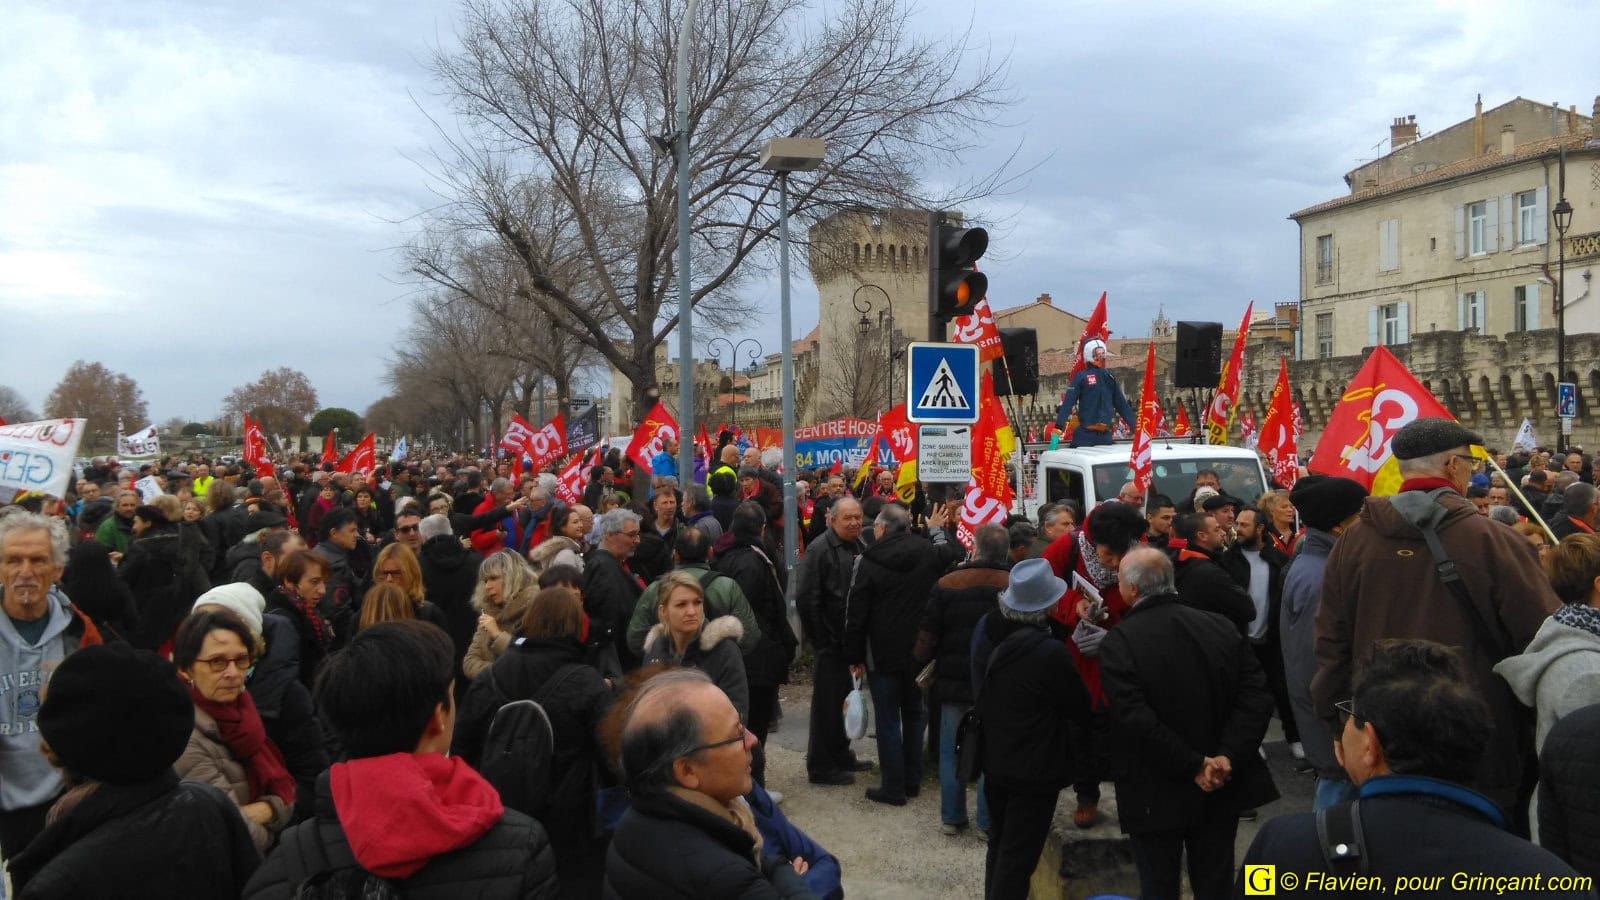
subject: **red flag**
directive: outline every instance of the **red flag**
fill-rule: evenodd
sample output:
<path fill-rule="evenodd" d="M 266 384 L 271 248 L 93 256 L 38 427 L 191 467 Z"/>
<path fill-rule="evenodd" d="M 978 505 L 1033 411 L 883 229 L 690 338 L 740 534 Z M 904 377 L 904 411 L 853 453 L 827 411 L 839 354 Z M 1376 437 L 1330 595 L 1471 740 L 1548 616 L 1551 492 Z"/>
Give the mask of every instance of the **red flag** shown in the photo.
<path fill-rule="evenodd" d="M 1307 467 L 1313 472 L 1350 478 L 1366 486 L 1375 495 L 1395 493 L 1401 481 L 1390 443 L 1395 432 L 1415 419 L 1431 417 L 1455 419 L 1445 408 L 1384 346 L 1377 346 L 1351 382 L 1334 409 Z"/>
<path fill-rule="evenodd" d="M 659 400 L 654 407 L 637 428 L 624 454 L 640 468 L 650 472 L 650 461 L 662 451 L 664 440 L 668 438 L 676 438 L 679 432 L 678 425 Z"/>
<path fill-rule="evenodd" d="M 524 445 L 524 450 L 530 458 L 532 470 L 537 471 L 567 454 L 566 429 L 563 414 L 559 414 L 529 436 Z"/>
<path fill-rule="evenodd" d="M 1257 425 L 1254 415 L 1253 410 L 1247 409 L 1243 415 L 1241 423 L 1241 441 L 1246 448 L 1253 449 L 1258 445 L 1256 437 Z"/>
<path fill-rule="evenodd" d="M 1258 445 L 1271 462 L 1275 480 L 1285 488 L 1292 487 L 1298 476 L 1297 433 L 1294 420 L 1295 414 L 1285 358 L 1280 357 L 1280 372 L 1269 402 L 1267 412 L 1262 425 L 1262 435 Z"/>
<path fill-rule="evenodd" d="M 258 421 L 247 414 L 245 418 L 245 434 L 244 451 L 245 461 L 257 471 L 258 475 L 272 473 L 266 442 Z"/>
<path fill-rule="evenodd" d="M 869 444 L 866 456 L 861 463 L 852 482 L 852 490 L 860 496 L 862 486 L 871 473 L 876 461 L 877 451 L 877 446 L 879 442 L 879 435 L 874 435 Z"/>
<path fill-rule="evenodd" d="M 975 475 L 968 484 L 964 494 L 960 518 L 956 526 L 956 539 L 970 550 L 973 545 L 973 535 L 977 527 L 986 524 L 1004 522 L 1011 502 L 1007 499 L 995 497 L 987 494 Z"/>
<path fill-rule="evenodd" d="M 584 454 L 577 454 L 558 475 L 557 490 L 558 496 L 569 506 L 580 503 L 586 486 L 584 459 Z"/>
<path fill-rule="evenodd" d="M 335 471 L 348 473 L 361 472 L 370 476 L 376 467 L 375 456 L 375 433 L 369 432 L 356 446 L 339 461 Z"/>
<path fill-rule="evenodd" d="M 1130 467 L 1133 473 L 1132 481 L 1142 495 L 1148 492 L 1153 476 L 1153 455 L 1152 444 L 1156 434 L 1156 421 L 1160 411 L 1155 392 L 1155 347 L 1152 341 L 1148 350 L 1140 402 L 1137 412 L 1137 423 L 1130 455 Z"/>
<path fill-rule="evenodd" d="M 1153 404 L 1155 424 L 1155 434 L 1158 436 L 1163 436 L 1171 433 L 1169 427 L 1166 414 L 1158 398 L 1152 400 Z"/>
<path fill-rule="evenodd" d="M 1186 404 L 1180 400 L 1178 407 L 1177 419 L 1174 431 L 1174 436 L 1189 436 L 1191 432 L 1191 428 L 1187 413 Z"/>
<path fill-rule="evenodd" d="M 1068 376 L 1067 382 L 1070 386 L 1072 380 L 1086 365 L 1083 356 L 1084 345 L 1092 340 L 1106 341 L 1110 337 L 1106 324 L 1107 317 L 1106 306 L 1107 294 L 1103 292 L 1076 346 L 1076 353 L 1073 366 Z"/>
<path fill-rule="evenodd" d="M 901 463 L 916 459 L 918 443 L 918 427 L 907 419 L 905 403 L 901 403 L 883 414 L 879 418 L 879 434 L 884 436 L 888 446 L 897 461 Z"/>
<path fill-rule="evenodd" d="M 980 419 L 972 429 L 972 479 L 982 497 L 998 501 L 1008 509 L 1015 494 L 1005 462 L 1008 450 L 1004 445 L 1005 436 L 1003 432 L 1010 428 L 994 394 L 991 374 L 985 370 L 980 381 Z M 970 486 L 968 496 L 972 496 Z"/>
<path fill-rule="evenodd" d="M 518 414 L 514 414 L 511 422 L 507 427 L 505 433 L 499 437 L 494 447 L 517 453 L 528 452 L 528 441 L 535 432 L 535 428 Z"/>
<path fill-rule="evenodd" d="M 952 341 L 958 343 L 974 344 L 978 346 L 980 355 L 980 365 L 1004 356 L 1001 339 L 986 296 L 973 306 L 971 315 L 955 316 L 952 321 L 954 327 Z"/>
<path fill-rule="evenodd" d="M 714 446 L 703 423 L 701 423 L 695 442 L 697 453 L 705 461 L 707 474 L 712 471 L 713 465 L 712 457 Z"/>
<path fill-rule="evenodd" d="M 773 448 L 781 448 L 783 443 L 781 428 L 754 427 L 750 430 L 753 441 L 753 445 L 762 450 Z"/>
<path fill-rule="evenodd" d="M 339 458 L 336 447 L 336 440 L 334 430 L 330 429 L 325 437 L 324 447 L 322 455 L 321 462 L 326 463 L 336 463 Z"/>
<path fill-rule="evenodd" d="M 513 485 L 520 485 L 523 473 L 523 453 L 519 452 L 513 452 L 512 456 L 511 471 L 511 481 Z"/>
<path fill-rule="evenodd" d="M 840 458 L 836 458 L 829 470 L 829 476 L 842 474 L 842 457 Z"/>
<path fill-rule="evenodd" d="M 1241 378 L 1244 352 L 1253 306 L 1253 300 L 1247 308 L 1238 330 L 1230 358 L 1223 369 L 1215 397 L 1205 416 L 1205 423 L 1207 430 L 1207 443 L 1214 445 L 1226 445 L 1228 431 L 1235 417 Z"/>

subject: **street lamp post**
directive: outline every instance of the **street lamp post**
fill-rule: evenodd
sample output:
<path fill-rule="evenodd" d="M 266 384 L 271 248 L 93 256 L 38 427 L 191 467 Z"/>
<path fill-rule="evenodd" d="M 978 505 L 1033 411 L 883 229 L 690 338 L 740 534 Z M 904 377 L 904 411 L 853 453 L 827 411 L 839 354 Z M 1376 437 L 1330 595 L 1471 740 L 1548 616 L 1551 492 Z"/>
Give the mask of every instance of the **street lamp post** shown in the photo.
<path fill-rule="evenodd" d="M 822 163 L 826 143 L 820 139 L 777 137 L 769 140 L 760 153 L 759 163 L 762 168 L 777 173 L 780 192 L 779 203 L 781 343 L 782 421 L 784 453 L 783 476 L 783 528 L 785 563 L 791 572 L 798 562 L 798 509 L 795 471 L 797 455 L 795 436 L 793 349 L 790 284 L 787 176 L 792 171 L 811 171 Z M 792 618 L 795 611 L 793 589 L 797 579 L 790 577 L 787 601 L 788 611 Z"/>
<path fill-rule="evenodd" d="M 1556 303 L 1558 368 L 1556 381 L 1558 386 L 1566 380 L 1565 354 L 1565 235 L 1571 224 L 1574 209 L 1564 195 L 1564 161 L 1565 154 L 1563 149 L 1560 173 L 1560 198 L 1552 211 L 1553 222 L 1558 234 L 1558 279 Z M 1558 430 L 1557 443 L 1558 452 L 1566 451 L 1565 427 Z"/>
<path fill-rule="evenodd" d="M 887 379 L 887 404 L 883 409 L 888 410 L 894 406 L 894 384 L 895 354 L 893 333 L 894 325 L 894 316 L 892 299 L 886 290 L 875 284 L 863 284 L 856 289 L 852 296 L 852 304 L 861 315 L 858 325 L 858 330 L 863 336 L 871 331 L 872 323 L 867 314 L 874 308 L 870 299 L 859 298 L 861 291 L 868 289 L 876 290 L 883 296 L 887 309 L 887 317 L 884 323 L 886 333 Z"/>
<path fill-rule="evenodd" d="M 736 343 L 726 337 L 718 336 L 711 339 L 708 351 L 720 369 L 720 354 L 717 348 L 718 341 L 728 346 L 729 358 L 730 392 L 738 375 L 738 356 L 740 349 L 747 344 L 752 345 L 749 354 L 752 371 L 756 360 L 762 356 L 762 346 L 759 341 L 753 338 L 743 338 Z M 732 403 L 731 424 L 737 426 L 737 414 L 736 391 L 733 391 L 736 401 Z"/>
<path fill-rule="evenodd" d="M 676 115 L 673 139 L 677 168 L 677 211 L 679 326 L 679 432 L 692 428 L 694 406 L 691 268 L 691 235 L 689 201 L 688 125 L 689 121 L 689 45 L 700 0 L 688 0 L 681 24 L 676 59 Z M 694 453 L 692 440 L 683 440 L 684 435 L 679 433 L 678 471 L 684 474 L 683 483 L 686 487 L 692 478 Z"/>

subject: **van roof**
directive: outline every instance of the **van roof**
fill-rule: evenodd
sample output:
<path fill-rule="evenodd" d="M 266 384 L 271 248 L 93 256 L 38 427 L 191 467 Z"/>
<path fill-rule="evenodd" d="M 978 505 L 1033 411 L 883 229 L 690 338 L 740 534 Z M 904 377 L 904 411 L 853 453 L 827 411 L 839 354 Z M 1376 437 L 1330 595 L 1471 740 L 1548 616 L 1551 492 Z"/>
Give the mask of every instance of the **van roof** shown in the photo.
<path fill-rule="evenodd" d="M 1152 443 L 1153 456 L 1158 459 L 1178 460 L 1195 458 L 1202 459 L 1219 459 L 1234 458 L 1242 460 L 1259 461 L 1259 456 L 1255 451 L 1242 447 L 1191 443 L 1187 440 L 1171 440 L 1159 438 Z M 1118 442 L 1112 444 L 1041 451 L 1039 458 L 1040 463 L 1064 463 L 1073 459 L 1083 460 L 1092 465 L 1106 462 L 1119 461 L 1126 463 L 1131 453 L 1132 442 Z"/>

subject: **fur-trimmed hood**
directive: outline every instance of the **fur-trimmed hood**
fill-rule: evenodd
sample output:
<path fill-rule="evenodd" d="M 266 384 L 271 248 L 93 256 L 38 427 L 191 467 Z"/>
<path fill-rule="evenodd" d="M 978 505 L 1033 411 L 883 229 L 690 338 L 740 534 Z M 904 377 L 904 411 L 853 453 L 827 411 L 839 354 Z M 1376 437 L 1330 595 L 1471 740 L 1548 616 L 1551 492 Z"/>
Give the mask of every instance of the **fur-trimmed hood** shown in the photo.
<path fill-rule="evenodd" d="M 700 652 L 708 652 L 724 640 L 740 641 L 744 633 L 742 625 L 736 616 L 728 615 L 709 620 L 703 623 L 698 641 Z M 648 633 L 645 642 L 647 648 L 654 646 L 657 640 L 664 638 L 670 640 L 664 623 L 656 623 Z"/>
<path fill-rule="evenodd" d="M 507 597 L 505 602 L 499 611 L 494 613 L 495 619 L 503 628 L 508 626 L 513 627 L 517 626 L 538 588 L 536 583 L 527 586 L 522 590 Z M 487 612 L 487 603 L 475 594 L 471 604 L 478 612 Z"/>

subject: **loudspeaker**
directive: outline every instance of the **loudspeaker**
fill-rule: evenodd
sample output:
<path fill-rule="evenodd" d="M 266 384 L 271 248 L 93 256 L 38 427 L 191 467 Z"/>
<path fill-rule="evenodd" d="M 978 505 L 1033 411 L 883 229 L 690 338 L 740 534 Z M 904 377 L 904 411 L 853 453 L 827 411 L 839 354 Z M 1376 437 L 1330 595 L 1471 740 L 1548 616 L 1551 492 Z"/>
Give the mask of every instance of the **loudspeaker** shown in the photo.
<path fill-rule="evenodd" d="M 998 328 L 1005 360 L 995 360 L 991 363 L 995 388 L 997 396 L 1030 396 L 1037 393 L 1039 388 L 1037 331 L 1032 328 Z"/>
<path fill-rule="evenodd" d="M 1221 356 L 1222 324 L 1214 322 L 1189 322 L 1181 321 L 1177 323 L 1176 358 L 1174 369 L 1174 383 L 1177 388 L 1215 388 L 1221 375 Z"/>

